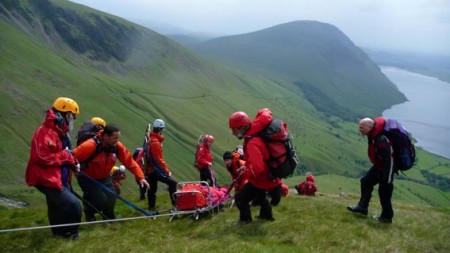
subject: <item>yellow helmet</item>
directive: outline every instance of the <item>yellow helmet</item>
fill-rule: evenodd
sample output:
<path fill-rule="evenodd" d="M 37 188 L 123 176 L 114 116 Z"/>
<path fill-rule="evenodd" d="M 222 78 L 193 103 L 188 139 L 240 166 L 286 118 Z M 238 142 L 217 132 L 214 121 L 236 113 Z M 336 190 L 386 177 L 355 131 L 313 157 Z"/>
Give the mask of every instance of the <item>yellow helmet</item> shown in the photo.
<path fill-rule="evenodd" d="M 104 121 L 102 118 L 98 117 L 93 117 L 91 120 L 91 122 L 97 125 L 99 125 L 103 127 L 107 126 L 106 125 L 105 119 Z"/>
<path fill-rule="evenodd" d="M 55 109 L 61 112 L 67 112 L 69 111 L 76 114 L 79 114 L 79 107 L 77 103 L 77 102 L 70 98 L 64 97 L 59 97 L 54 101 L 53 106 Z"/>

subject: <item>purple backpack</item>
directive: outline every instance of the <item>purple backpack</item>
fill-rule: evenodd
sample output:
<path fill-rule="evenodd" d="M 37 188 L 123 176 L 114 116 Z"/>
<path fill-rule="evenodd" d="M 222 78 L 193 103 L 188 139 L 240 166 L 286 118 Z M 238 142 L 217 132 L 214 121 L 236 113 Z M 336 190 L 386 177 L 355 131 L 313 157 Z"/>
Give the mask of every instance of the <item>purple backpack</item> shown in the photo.
<path fill-rule="evenodd" d="M 384 128 L 383 132 L 389 140 L 393 148 L 394 162 L 396 170 L 404 171 L 408 170 L 414 166 L 416 162 L 415 146 L 411 140 L 411 136 L 403 126 L 397 120 L 391 119 L 387 119 Z"/>

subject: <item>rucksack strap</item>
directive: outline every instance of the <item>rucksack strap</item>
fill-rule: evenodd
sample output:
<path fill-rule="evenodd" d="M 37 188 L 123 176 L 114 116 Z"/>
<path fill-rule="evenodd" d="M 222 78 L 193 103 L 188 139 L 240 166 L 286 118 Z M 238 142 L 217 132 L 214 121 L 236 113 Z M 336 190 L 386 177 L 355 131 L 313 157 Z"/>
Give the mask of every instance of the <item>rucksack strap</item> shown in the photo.
<path fill-rule="evenodd" d="M 80 163 L 80 169 L 85 169 L 88 165 L 91 160 L 95 158 L 98 154 L 102 152 L 101 144 L 100 141 L 97 136 L 94 136 L 93 138 L 96 145 L 96 149 L 87 159 Z"/>

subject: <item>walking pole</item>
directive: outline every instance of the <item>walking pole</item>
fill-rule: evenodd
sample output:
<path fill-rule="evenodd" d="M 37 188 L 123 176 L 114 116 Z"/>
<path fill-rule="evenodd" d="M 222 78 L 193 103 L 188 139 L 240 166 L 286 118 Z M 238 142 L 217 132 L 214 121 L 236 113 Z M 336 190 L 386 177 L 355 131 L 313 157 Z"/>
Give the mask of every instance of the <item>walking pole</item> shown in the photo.
<path fill-rule="evenodd" d="M 147 216 L 153 216 L 150 213 L 138 207 L 132 203 L 128 201 L 119 195 L 118 195 L 113 191 L 103 184 L 94 179 L 83 172 L 81 171 L 80 170 L 79 174 L 87 178 L 106 191 L 112 194 L 126 204 L 136 210 L 146 215 Z"/>

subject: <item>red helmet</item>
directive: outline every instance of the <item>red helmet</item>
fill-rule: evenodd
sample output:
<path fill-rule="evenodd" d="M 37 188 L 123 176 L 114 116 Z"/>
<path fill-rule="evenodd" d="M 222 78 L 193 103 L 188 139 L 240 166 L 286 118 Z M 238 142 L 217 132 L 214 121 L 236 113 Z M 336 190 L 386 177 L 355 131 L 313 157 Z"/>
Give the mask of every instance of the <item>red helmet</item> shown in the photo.
<path fill-rule="evenodd" d="M 204 138 L 204 142 L 207 143 L 211 143 L 211 145 L 214 141 L 214 137 L 211 135 L 205 135 Z"/>
<path fill-rule="evenodd" d="M 229 128 L 237 128 L 248 125 L 251 123 L 249 116 L 244 112 L 240 111 L 239 111 L 232 114 L 229 119 Z"/>

